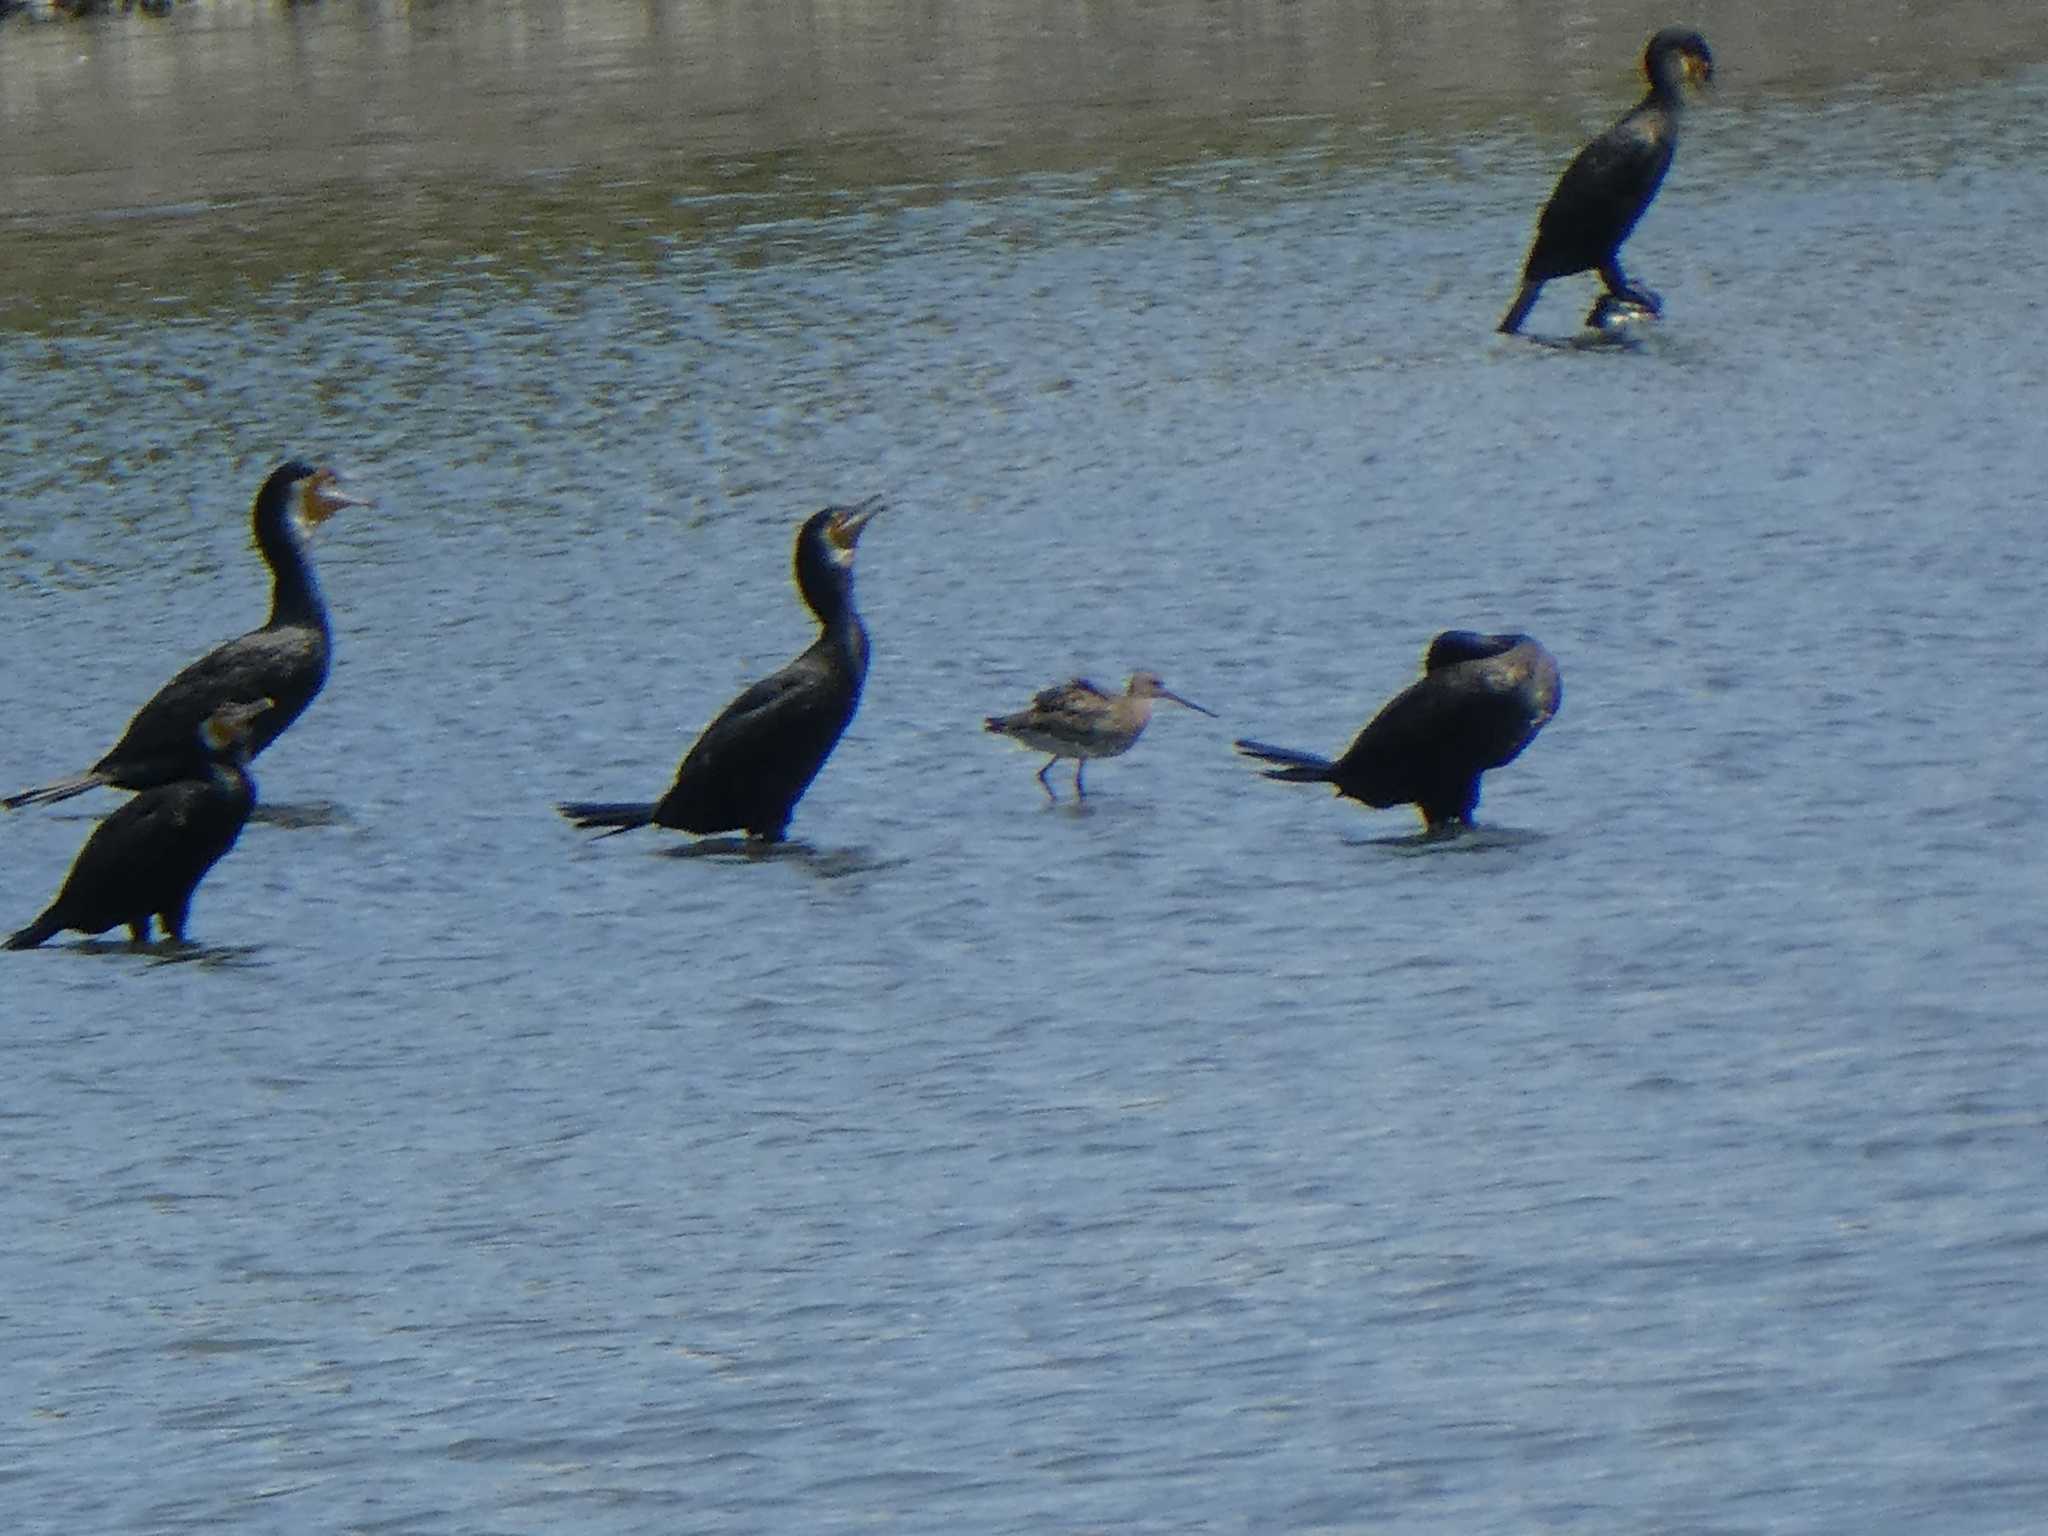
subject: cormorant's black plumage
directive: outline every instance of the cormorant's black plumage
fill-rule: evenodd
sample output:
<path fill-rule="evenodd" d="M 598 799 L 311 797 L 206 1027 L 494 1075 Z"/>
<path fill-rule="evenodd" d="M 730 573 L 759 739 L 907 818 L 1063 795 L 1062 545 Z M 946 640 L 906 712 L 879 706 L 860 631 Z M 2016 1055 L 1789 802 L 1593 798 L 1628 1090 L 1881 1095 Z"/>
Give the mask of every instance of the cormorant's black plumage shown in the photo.
<path fill-rule="evenodd" d="M 1707 44 L 1697 32 L 1675 26 L 1658 32 L 1647 45 L 1643 64 L 1650 86 L 1641 101 L 1609 128 L 1583 147 L 1564 171 L 1541 214 L 1516 298 L 1497 328 L 1504 334 L 1517 333 L 1546 281 L 1584 271 L 1598 271 L 1608 291 L 1658 314 L 1662 304 L 1656 295 L 1629 281 L 1620 264 L 1619 250 L 1657 193 L 1674 156 L 1685 85 L 1692 81 L 1711 82 L 1713 66 Z"/>
<path fill-rule="evenodd" d="M 782 841 L 796 806 L 845 731 L 857 708 L 868 666 L 869 644 L 853 598 L 853 553 L 862 528 L 881 507 L 877 498 L 853 506 L 825 508 L 805 521 L 795 542 L 794 570 L 799 592 L 822 626 L 817 641 L 783 668 L 748 688 L 709 724 L 683 759 L 672 786 L 659 802 L 563 802 L 557 809 L 581 828 L 624 831 L 651 824 L 699 834 L 739 831 L 766 842 Z"/>
<path fill-rule="evenodd" d="M 326 681 L 332 648 L 328 616 L 305 546 L 301 525 L 317 523 L 344 506 L 361 504 L 336 489 L 332 473 L 296 460 L 281 465 L 265 480 L 256 497 L 252 519 L 256 544 L 274 576 L 270 617 L 262 627 L 222 645 L 180 671 L 138 711 L 115 746 L 86 772 L 0 800 L 8 809 L 63 800 L 100 786 L 139 790 L 179 780 L 203 768 L 207 760 L 197 746 L 201 724 L 223 704 L 260 697 L 275 701 L 248 729 L 248 757 L 257 756 L 303 713 Z"/>
<path fill-rule="evenodd" d="M 56 898 L 38 918 L 6 940 L 5 949 L 33 949 L 66 928 L 93 935 L 124 924 L 138 944 L 149 939 L 152 917 L 159 917 L 169 938 L 182 944 L 191 900 L 197 884 L 235 843 L 254 805 L 255 788 L 245 768 L 255 723 L 275 702 L 266 698 L 219 706 L 195 732 L 195 755 L 200 765 L 184 776 L 142 791 L 97 826 L 78 855 Z"/>
<path fill-rule="evenodd" d="M 1561 701 L 1561 682 L 1555 661 L 1536 641 L 1525 635 L 1447 631 L 1434 638 L 1425 656 L 1423 677 L 1390 700 L 1337 760 L 1249 740 L 1237 741 L 1239 751 L 1270 764 L 1266 777 L 1289 782 L 1328 782 L 1342 795 L 1379 809 L 1414 803 L 1431 833 L 1470 824 L 1484 771 L 1512 762 L 1556 711 Z"/>

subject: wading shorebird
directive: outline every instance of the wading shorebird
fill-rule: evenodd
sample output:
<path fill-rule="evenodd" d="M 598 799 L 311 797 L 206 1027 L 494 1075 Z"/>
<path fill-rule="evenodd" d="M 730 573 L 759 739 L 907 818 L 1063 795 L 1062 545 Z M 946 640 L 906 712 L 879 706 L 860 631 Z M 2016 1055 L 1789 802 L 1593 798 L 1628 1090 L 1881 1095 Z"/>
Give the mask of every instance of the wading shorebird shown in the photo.
<path fill-rule="evenodd" d="M 1333 785 L 1337 793 L 1378 809 L 1415 804 L 1430 835 L 1445 835 L 1470 826 L 1484 772 L 1512 762 L 1560 707 L 1562 690 L 1558 664 L 1542 646 L 1526 635 L 1448 631 L 1434 638 L 1424 660 L 1424 676 L 1387 703 L 1337 760 L 1248 740 L 1236 741 L 1238 751 L 1272 765 L 1265 777 L 1288 782 L 1321 782 Z"/>
<path fill-rule="evenodd" d="M 1026 709 L 1007 716 L 987 716 L 984 729 L 1051 756 L 1036 776 L 1051 800 L 1058 799 L 1046 775 L 1061 758 L 1076 759 L 1076 799 L 1086 799 L 1083 775 L 1086 760 L 1119 756 L 1128 751 L 1147 727 L 1155 698 L 1168 700 L 1213 718 L 1215 713 L 1167 689 L 1157 674 L 1142 671 L 1131 674 L 1124 695 L 1111 695 L 1083 678 L 1040 691 Z"/>

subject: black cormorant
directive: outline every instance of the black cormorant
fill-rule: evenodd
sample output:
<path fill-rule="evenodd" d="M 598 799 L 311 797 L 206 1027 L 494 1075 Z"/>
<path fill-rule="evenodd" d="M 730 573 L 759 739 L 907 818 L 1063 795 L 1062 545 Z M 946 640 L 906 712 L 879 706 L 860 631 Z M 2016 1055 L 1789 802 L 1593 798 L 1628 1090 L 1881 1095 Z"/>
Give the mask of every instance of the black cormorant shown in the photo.
<path fill-rule="evenodd" d="M 1283 782 L 1330 782 L 1339 794 L 1379 809 L 1414 803 L 1432 835 L 1470 825 L 1479 797 L 1481 774 L 1512 761 L 1556 712 L 1561 702 L 1561 678 L 1554 658 L 1527 635 L 1448 631 L 1435 637 L 1425 657 L 1423 677 L 1389 701 L 1335 762 L 1309 753 L 1241 739 L 1235 744 L 1242 753 L 1278 766 L 1265 775 Z"/>
<path fill-rule="evenodd" d="M 879 497 L 855 505 L 828 507 L 807 518 L 795 540 L 794 573 L 799 592 L 822 626 L 817 641 L 786 666 L 747 689 L 711 722 L 685 756 L 670 789 L 659 802 L 562 802 L 557 809 L 581 828 L 624 831 L 651 824 L 697 834 L 739 831 L 768 844 L 782 841 L 796 806 L 851 721 L 861 696 L 870 647 L 853 599 L 854 551 L 863 528 L 881 508 Z"/>
<path fill-rule="evenodd" d="M 322 687 L 328 673 L 331 645 L 328 617 L 305 547 L 304 533 L 346 506 L 365 504 L 340 491 L 331 471 L 291 460 L 270 473 L 256 496 L 253 513 L 254 540 L 273 575 L 272 606 L 265 626 L 220 646 L 180 671 L 135 714 L 120 741 L 87 772 L 0 800 L 8 809 L 63 800 L 101 785 L 137 791 L 170 782 L 204 766 L 197 744 L 199 727 L 221 704 L 265 696 L 273 703 L 248 729 L 248 757 L 255 758 L 301 715 Z"/>
<path fill-rule="evenodd" d="M 277 701 L 261 699 L 219 705 L 195 731 L 196 765 L 187 776 L 143 790 L 96 827 L 77 857 L 56 898 L 39 917 L 5 941 L 7 950 L 33 949 L 66 928 L 93 935 L 125 923 L 136 943 L 148 941 L 152 917 L 160 917 L 168 938 L 181 944 L 194 888 L 235 843 L 254 805 L 255 789 L 245 767 L 258 721 Z"/>
<path fill-rule="evenodd" d="M 1582 148 L 1563 173 L 1540 216 L 1517 296 L 1498 328 L 1504 335 L 1517 333 L 1546 281 L 1584 271 L 1597 270 L 1609 292 L 1657 314 L 1662 312 L 1659 297 L 1629 280 L 1620 264 L 1619 249 L 1651 202 L 1668 170 L 1674 154 L 1685 87 L 1713 80 L 1713 62 L 1705 40 L 1694 30 L 1674 26 L 1660 31 L 1648 43 L 1643 61 L 1650 88 L 1641 101 L 1613 125 Z"/>

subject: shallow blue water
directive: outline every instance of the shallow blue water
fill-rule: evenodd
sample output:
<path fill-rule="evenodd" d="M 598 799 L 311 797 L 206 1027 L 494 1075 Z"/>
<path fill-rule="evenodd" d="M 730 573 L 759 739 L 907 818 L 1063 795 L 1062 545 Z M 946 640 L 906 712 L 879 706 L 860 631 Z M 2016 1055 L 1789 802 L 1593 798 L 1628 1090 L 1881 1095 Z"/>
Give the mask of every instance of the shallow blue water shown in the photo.
<path fill-rule="evenodd" d="M 2041 556 L 2041 89 L 2040 85 L 1703 123 L 1631 253 L 1668 319 L 1637 351 L 1555 352 L 1490 337 L 1554 156 L 1510 141 L 1371 170 L 1317 148 L 1165 172 L 863 193 L 839 216 L 764 211 L 723 234 L 596 247 L 567 272 L 506 257 L 252 287 L 239 301 L 96 310 L 0 342 L 11 411 L 0 428 L 0 777 L 10 789 L 86 764 L 173 666 L 261 617 L 245 507 L 265 468 L 289 451 L 332 457 L 381 504 L 320 535 L 340 654 L 329 690 L 257 772 L 299 825 L 256 825 L 199 893 L 200 957 L 174 963 L 104 944 L 5 957 L 0 1282 L 14 1386 L 0 1434 L 0 1496 L 18 1530 L 2019 1531 L 2037 1523 L 2048 1368 L 2043 1209 Z M 654 834 L 589 843 L 550 812 L 560 795 L 654 795 L 705 718 L 810 638 L 787 579 L 790 534 L 815 505 L 876 492 L 892 503 L 860 549 L 875 665 L 861 715 L 799 814 L 789 858 L 682 857 Z M 1486 791 L 1483 837 L 1420 850 L 1407 820 L 1254 778 L 1230 737 L 1340 747 L 1447 626 L 1528 629 L 1561 659 L 1564 712 Z M 1224 718 L 1163 711 L 1132 755 L 1094 769 L 1088 806 L 1046 805 L 1030 757 L 980 735 L 979 719 L 1076 670 L 1111 680 L 1143 665 Z M 110 798 L 0 822 L 8 912 L 30 915 Z M 1568 332 L 1588 294 L 1566 284 L 1535 325 Z"/>

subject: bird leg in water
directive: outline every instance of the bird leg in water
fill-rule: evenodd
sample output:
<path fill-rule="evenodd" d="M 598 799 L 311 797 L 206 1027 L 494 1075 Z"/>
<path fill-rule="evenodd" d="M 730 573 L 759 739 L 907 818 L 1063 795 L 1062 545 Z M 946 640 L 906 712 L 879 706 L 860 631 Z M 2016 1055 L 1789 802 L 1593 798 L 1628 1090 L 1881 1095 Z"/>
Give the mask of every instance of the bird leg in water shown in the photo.
<path fill-rule="evenodd" d="M 1086 800 L 1085 789 L 1083 779 L 1083 771 L 1085 767 L 1085 759 L 1077 758 L 1076 779 L 1076 790 L 1077 800 Z"/>
<path fill-rule="evenodd" d="M 1599 274 L 1610 292 L 1642 306 L 1653 316 L 1662 317 L 1661 296 L 1631 281 L 1626 275 L 1617 258 L 1611 258 L 1600 266 Z"/>
<path fill-rule="evenodd" d="M 1036 776 L 1048 795 L 1050 801 L 1057 804 L 1057 796 L 1047 777 L 1051 769 L 1059 761 L 1058 757 L 1054 756 L 1044 765 Z"/>

